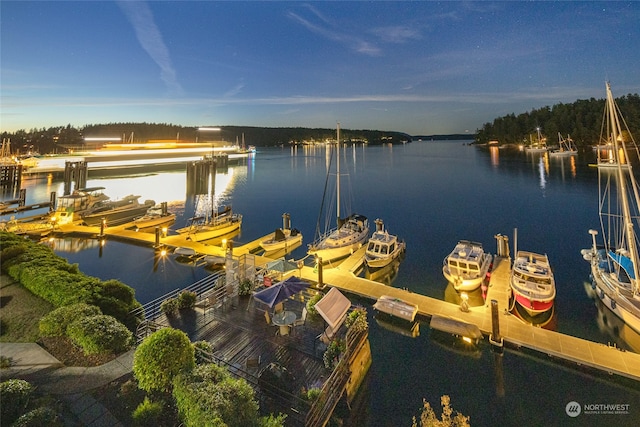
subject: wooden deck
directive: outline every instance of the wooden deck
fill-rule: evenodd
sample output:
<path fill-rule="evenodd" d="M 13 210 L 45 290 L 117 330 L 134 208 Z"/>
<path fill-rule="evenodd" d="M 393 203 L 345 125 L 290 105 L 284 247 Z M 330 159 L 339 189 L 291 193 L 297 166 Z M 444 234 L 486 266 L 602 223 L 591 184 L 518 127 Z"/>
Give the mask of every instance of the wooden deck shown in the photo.
<path fill-rule="evenodd" d="M 177 316 L 169 318 L 164 317 L 158 319 L 160 324 L 167 324 L 188 334 L 192 342 L 204 340 L 211 344 L 216 362 L 226 365 L 232 374 L 245 379 L 251 384 L 258 386 L 261 409 L 266 412 L 282 412 L 287 414 L 287 425 L 302 426 L 311 403 L 301 398 L 301 392 L 313 387 L 321 387 L 331 373 L 325 366 L 322 358 L 325 347 L 317 338 L 325 328 L 321 317 L 308 316 L 304 325 L 292 327 L 291 334 L 283 336 L 278 333 L 280 327 L 267 324 L 264 315 L 265 307 L 248 297 L 235 297 L 225 303 L 212 307 L 198 307 L 194 310 L 183 311 Z M 288 382 L 286 388 L 270 385 L 267 391 L 261 390 L 259 376 L 272 362 L 283 367 L 293 376 L 293 382 Z M 285 302 L 285 310 L 294 311 L 299 318 L 305 303 L 300 299 L 290 299 Z M 306 299 L 311 296 L 307 292 Z"/>

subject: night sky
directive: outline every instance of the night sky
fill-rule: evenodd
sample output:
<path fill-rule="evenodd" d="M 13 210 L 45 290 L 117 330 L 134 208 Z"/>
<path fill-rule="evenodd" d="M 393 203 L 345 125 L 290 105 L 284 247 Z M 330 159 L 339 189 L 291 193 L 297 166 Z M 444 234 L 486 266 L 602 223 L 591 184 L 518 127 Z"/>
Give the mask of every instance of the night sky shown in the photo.
<path fill-rule="evenodd" d="M 101 1 L 0 1 L 1 47 L 1 131 L 12 131 L 69 124 L 79 127 L 88 124 L 119 122 L 171 123 L 188 126 L 219 125 L 333 127 L 339 120 L 343 128 L 388 130 L 420 135 L 473 132 L 487 122 L 510 113 L 518 114 L 548 105 L 605 96 L 605 80 L 610 81 L 615 96 L 640 92 L 640 2 L 557 2 L 403 2 L 359 2 Z"/>

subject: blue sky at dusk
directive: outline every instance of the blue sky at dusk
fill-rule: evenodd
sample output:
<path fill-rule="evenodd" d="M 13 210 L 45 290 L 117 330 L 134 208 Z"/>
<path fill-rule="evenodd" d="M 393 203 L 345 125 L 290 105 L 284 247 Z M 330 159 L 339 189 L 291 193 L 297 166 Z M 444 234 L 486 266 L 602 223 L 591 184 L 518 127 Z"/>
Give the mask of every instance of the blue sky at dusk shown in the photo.
<path fill-rule="evenodd" d="M 343 128 L 403 131 L 413 135 L 472 132 L 501 115 L 524 112 L 547 105 L 605 96 L 605 79 L 610 81 L 615 96 L 640 92 L 640 2 L 453 2 L 359 2 L 102 1 L 0 1 L 1 47 L 0 59 L 1 131 L 10 131 L 70 124 L 74 126 L 114 122 L 174 123 L 187 126 L 218 125 L 333 127 L 340 120 Z"/>

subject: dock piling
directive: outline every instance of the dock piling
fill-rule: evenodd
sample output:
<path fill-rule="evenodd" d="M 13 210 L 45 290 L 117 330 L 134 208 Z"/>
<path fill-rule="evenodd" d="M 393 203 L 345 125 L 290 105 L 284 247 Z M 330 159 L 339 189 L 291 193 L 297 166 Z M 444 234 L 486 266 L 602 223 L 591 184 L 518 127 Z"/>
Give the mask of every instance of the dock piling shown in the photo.
<path fill-rule="evenodd" d="M 500 335 L 499 322 L 498 301 L 492 298 L 491 303 L 492 329 L 492 333 L 489 338 L 490 343 L 494 346 L 495 349 L 503 349 L 503 340 Z"/>
<path fill-rule="evenodd" d="M 317 258 L 317 262 L 318 280 L 318 284 L 319 288 L 323 288 L 324 287 L 323 278 L 323 267 L 322 260 L 321 258 Z"/>

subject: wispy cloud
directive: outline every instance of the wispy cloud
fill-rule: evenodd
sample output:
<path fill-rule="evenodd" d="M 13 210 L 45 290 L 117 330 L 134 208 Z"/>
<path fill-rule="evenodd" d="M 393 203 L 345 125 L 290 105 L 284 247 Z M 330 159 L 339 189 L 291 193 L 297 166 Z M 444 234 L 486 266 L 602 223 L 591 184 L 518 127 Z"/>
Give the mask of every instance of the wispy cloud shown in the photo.
<path fill-rule="evenodd" d="M 156 24 L 152 13 L 147 3 L 142 1 L 118 1 L 118 5 L 132 25 L 135 31 L 137 39 L 142 47 L 159 67 L 161 72 L 160 76 L 169 91 L 171 95 L 178 95 L 183 93 L 182 86 L 178 83 L 175 70 L 172 63 L 168 49 L 165 44 L 161 33 Z"/>
<path fill-rule="evenodd" d="M 223 105 L 290 105 L 292 112 L 297 105 L 363 103 L 445 103 L 494 104 L 506 104 L 523 101 L 538 100 L 542 101 L 560 99 L 583 99 L 593 96 L 593 88 L 585 87 L 547 87 L 542 89 L 537 88 L 524 88 L 518 91 L 490 92 L 464 92 L 439 95 L 420 95 L 398 94 L 376 95 L 356 95 L 340 97 L 310 96 L 271 97 L 255 98 L 184 98 L 180 99 L 152 98 L 129 99 L 125 98 L 57 98 L 44 100 L 40 98 L 24 98 L 2 99 L 2 104 L 8 108 L 51 107 L 94 107 L 139 106 L 173 106 L 178 107 Z"/>
<path fill-rule="evenodd" d="M 289 12 L 288 16 L 292 19 L 312 32 L 321 36 L 327 39 L 343 45 L 356 52 L 370 56 L 379 56 L 381 53 L 380 49 L 372 43 L 361 37 L 352 35 L 347 33 L 331 22 L 316 9 L 309 5 L 307 9 L 311 11 L 315 18 L 314 22 L 294 12 Z"/>
<path fill-rule="evenodd" d="M 405 26 L 390 26 L 386 27 L 382 27 L 376 28 L 371 30 L 371 32 L 382 40 L 389 43 L 404 43 L 408 41 L 421 39 L 422 37 L 419 31 L 415 29 Z"/>
<path fill-rule="evenodd" d="M 234 87 L 227 91 L 224 95 L 224 97 L 232 97 L 236 95 L 241 92 L 245 85 L 243 82 L 240 82 Z"/>

